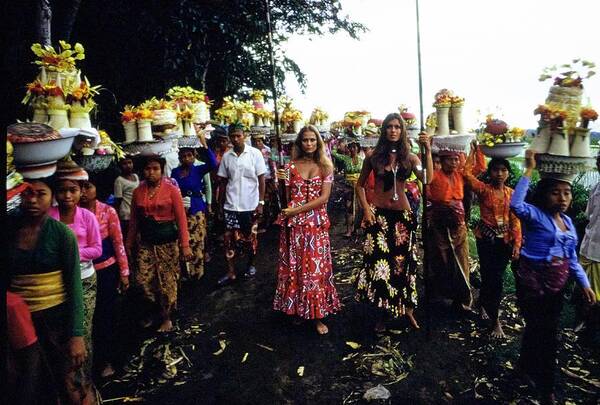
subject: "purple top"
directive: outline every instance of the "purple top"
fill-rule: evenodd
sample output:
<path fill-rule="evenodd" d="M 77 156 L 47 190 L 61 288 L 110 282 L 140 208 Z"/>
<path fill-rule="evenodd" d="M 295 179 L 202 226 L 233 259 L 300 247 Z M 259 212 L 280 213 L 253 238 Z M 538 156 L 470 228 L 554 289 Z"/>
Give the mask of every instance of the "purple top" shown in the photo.
<path fill-rule="evenodd" d="M 210 172 L 217 167 L 218 164 L 214 153 L 208 148 L 207 153 L 208 162 L 195 166 L 195 165 L 190 168 L 187 176 L 182 177 L 181 172 L 182 171 L 181 167 L 174 168 L 171 175 L 176 181 L 181 191 L 182 197 L 191 197 L 191 204 L 187 215 L 193 215 L 201 211 L 206 212 L 207 207 L 203 197 L 204 191 L 205 193 L 204 175 Z"/>
<path fill-rule="evenodd" d="M 578 261 L 576 252 L 577 242 L 577 236 L 575 228 L 570 218 L 564 214 L 560 214 L 567 228 L 565 232 L 559 229 L 551 215 L 535 206 L 524 201 L 529 187 L 530 180 L 527 176 L 522 176 L 515 188 L 510 205 L 523 224 L 523 243 L 520 255 L 535 261 L 551 262 L 553 258 L 569 259 L 569 272 L 577 281 L 579 285 L 585 288 L 590 286 L 587 276 Z"/>
<path fill-rule="evenodd" d="M 88 210 L 76 206 L 76 209 L 73 223 L 67 225 L 74 233 L 78 241 L 79 253 L 81 262 L 87 262 L 95 259 L 101 256 L 102 252 L 102 242 L 99 224 L 94 214 Z M 50 217 L 60 221 L 60 215 L 58 207 L 51 207 L 49 213 Z"/>

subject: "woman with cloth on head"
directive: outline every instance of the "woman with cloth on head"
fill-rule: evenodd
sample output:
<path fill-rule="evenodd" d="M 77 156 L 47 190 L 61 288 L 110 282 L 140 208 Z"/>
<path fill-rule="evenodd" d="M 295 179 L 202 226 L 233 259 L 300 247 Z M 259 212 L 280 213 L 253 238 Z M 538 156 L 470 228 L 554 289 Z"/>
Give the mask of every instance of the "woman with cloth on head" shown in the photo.
<path fill-rule="evenodd" d="M 51 207 L 53 192 L 53 178 L 27 180 L 31 184 L 22 194 L 21 210 L 19 216 L 10 219 L 9 230 L 14 232 L 8 240 L 7 254 L 10 285 L 8 289 L 23 298 L 29 308 L 40 346 L 49 367 L 48 374 L 43 373 L 40 381 L 46 389 L 44 400 L 50 403 L 56 403 L 59 398 L 62 403 L 95 403 L 95 396 L 92 389 L 81 375 L 83 364 L 87 355 L 84 339 L 84 327 L 83 322 L 84 312 L 79 252 L 76 237 L 66 225 L 52 218 L 47 214 Z"/>
<path fill-rule="evenodd" d="M 192 279 L 199 280 L 204 274 L 205 242 L 207 231 L 207 202 L 204 197 L 206 191 L 205 176 L 218 166 L 214 153 L 208 147 L 204 133 L 200 131 L 198 137 L 198 147 L 203 149 L 206 153 L 207 162 L 196 165 L 196 150 L 191 147 L 180 147 L 179 152 L 180 166 L 172 170 L 171 176 L 178 183 L 186 209 L 188 231 L 190 236 L 190 246 L 193 256 L 192 260 L 186 263 L 187 276 Z"/>
<path fill-rule="evenodd" d="M 93 261 L 102 255 L 102 241 L 98 222 L 94 214 L 89 211 L 78 206 L 81 196 L 82 183 L 89 179 L 88 173 L 71 161 L 60 162 L 56 173 L 55 198 L 58 205 L 49 209 L 49 216 L 67 225 L 74 233 L 78 242 L 83 293 L 84 313 L 84 336 L 88 355 L 82 369 L 82 376 L 85 380 L 81 382 L 92 393 L 94 389 L 92 381 L 92 369 L 93 349 L 92 333 L 97 291 L 97 277 Z"/>
<path fill-rule="evenodd" d="M 325 146 L 317 128 L 310 125 L 301 129 L 293 145 L 292 152 L 292 159 L 286 167 L 278 172 L 278 177 L 285 179 L 288 207 L 283 209 L 278 222 L 282 227 L 280 235 L 278 278 L 274 302 L 274 309 L 302 319 L 312 319 L 319 334 L 328 334 L 328 327 L 321 321 L 325 317 L 338 311 L 341 306 L 333 280 L 331 249 L 328 231 L 330 224 L 326 209 L 333 182 L 333 164 L 325 153 Z"/>
<path fill-rule="evenodd" d="M 99 224 L 102 247 L 102 255 L 93 261 L 97 276 L 97 289 L 96 304 L 93 319 L 93 340 L 95 349 L 94 354 L 94 363 L 102 367 L 100 374 L 103 378 L 111 376 L 115 373 L 113 363 L 118 352 L 117 348 L 118 342 L 114 333 L 115 321 L 117 317 L 116 308 L 119 290 L 124 291 L 129 287 L 129 266 L 123 240 L 120 221 L 116 210 L 107 204 L 97 200 L 97 193 L 95 183 L 89 180 L 82 182 L 82 191 L 79 206 L 88 210 L 94 214 Z"/>
<path fill-rule="evenodd" d="M 577 234 L 572 221 L 565 213 L 572 201 L 571 185 L 568 179 L 544 177 L 537 185 L 531 203 L 525 202 L 531 176 L 536 164 L 534 151 L 527 149 L 525 157 L 525 171 L 515 188 L 510 205 L 523 224 L 524 231 L 522 248 L 520 254 L 519 266 L 514 270 L 517 292 L 517 301 L 526 324 L 522 340 L 519 367 L 525 378 L 534 382 L 543 403 L 555 403 L 554 390 L 558 343 L 557 335 L 563 302 L 563 294 L 569 275 L 573 276 L 583 290 L 584 297 L 588 303 L 595 303 L 595 295 L 583 269 L 577 260 Z"/>
<path fill-rule="evenodd" d="M 138 237 L 140 241 L 137 251 L 137 266 L 136 281 L 142 288 L 145 298 L 160 307 L 160 325 L 157 332 L 170 332 L 173 327 L 171 315 L 177 304 L 177 291 L 179 276 L 180 249 L 185 260 L 190 260 L 194 257 L 190 247 L 186 216 L 181 194 L 176 185 L 163 175 L 165 160 L 157 156 L 148 156 L 143 167 L 144 180 L 134 192 L 132 201 L 131 216 L 126 243 L 130 258 Z M 149 318 L 145 320 L 144 326 L 150 326 L 153 321 Z"/>
<path fill-rule="evenodd" d="M 464 179 L 478 197 L 481 217 L 474 230 L 477 246 L 482 284 L 480 292 L 481 315 L 483 319 L 491 321 L 490 329 L 492 337 L 499 338 L 505 337 L 499 317 L 499 309 L 502 296 L 504 273 L 510 261 L 518 259 L 522 240 L 520 221 L 510 209 L 510 203 L 513 190 L 504 184 L 508 179 L 511 172 L 510 164 L 506 159 L 494 158 L 489 162 L 487 172 L 490 182 L 486 184 L 475 177 L 486 168 L 485 158 L 476 143 L 473 143 L 465 166 Z"/>
<path fill-rule="evenodd" d="M 464 153 L 446 149 L 440 149 L 438 154 L 440 158 L 441 169 L 434 171 L 428 191 L 427 198 L 430 204 L 428 211 L 428 229 L 423 231 L 428 232 L 429 252 L 429 261 L 425 276 L 428 280 L 431 298 L 428 302 L 433 302 L 448 298 L 453 300 L 453 307 L 462 312 L 467 312 L 471 310 L 472 298 L 469 276 L 470 278 L 469 254 L 464 202 L 465 196 L 465 182 L 461 165 L 461 159 L 464 163 Z"/>
<path fill-rule="evenodd" d="M 348 154 L 342 153 L 334 148 L 331 153 L 334 160 L 340 163 L 343 169 L 344 175 L 344 196 L 346 211 L 346 230 L 345 237 L 351 237 L 354 231 L 354 227 L 357 205 L 355 191 L 355 187 L 362 169 L 363 161 L 359 154 L 360 150 L 360 143 L 354 139 L 349 139 L 347 145 Z"/>
<path fill-rule="evenodd" d="M 410 152 L 405 122 L 398 113 L 391 113 L 384 119 L 380 137 L 372 154 L 364 161 L 361 173 L 356 186 L 356 192 L 363 208 L 363 225 L 366 229 L 364 248 L 363 265 L 357 277 L 357 299 L 375 305 L 379 310 L 375 330 L 382 333 L 385 329 L 385 316 L 390 315 L 394 317 L 407 316 L 412 326 L 418 328 L 418 324 L 413 315 L 413 311 L 417 304 L 416 273 L 417 269 L 416 254 L 416 219 L 413 215 L 405 191 L 405 182 L 413 172 L 421 182 L 428 183 L 431 171 L 430 142 L 427 134 L 420 134 L 419 141 L 426 149 L 428 179 L 424 179 L 424 174 L 420 167 L 421 163 L 418 157 Z M 368 203 L 365 192 L 366 183 L 371 173 L 374 173 L 375 183 L 372 205 Z"/>

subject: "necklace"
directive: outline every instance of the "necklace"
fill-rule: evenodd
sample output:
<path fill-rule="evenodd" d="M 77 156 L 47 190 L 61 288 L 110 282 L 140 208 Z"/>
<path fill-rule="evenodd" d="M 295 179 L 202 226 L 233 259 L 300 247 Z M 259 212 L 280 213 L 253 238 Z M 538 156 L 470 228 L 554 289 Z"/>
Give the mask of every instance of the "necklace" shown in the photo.
<path fill-rule="evenodd" d="M 392 199 L 394 201 L 398 201 L 399 199 L 399 197 L 397 191 L 397 186 L 396 175 L 398 170 L 398 166 L 397 164 L 392 167 L 393 179 L 393 185 L 394 193 Z"/>
<path fill-rule="evenodd" d="M 160 181 L 157 186 L 152 190 L 148 192 L 148 199 L 150 200 L 154 198 L 159 190 L 161 185 Z"/>

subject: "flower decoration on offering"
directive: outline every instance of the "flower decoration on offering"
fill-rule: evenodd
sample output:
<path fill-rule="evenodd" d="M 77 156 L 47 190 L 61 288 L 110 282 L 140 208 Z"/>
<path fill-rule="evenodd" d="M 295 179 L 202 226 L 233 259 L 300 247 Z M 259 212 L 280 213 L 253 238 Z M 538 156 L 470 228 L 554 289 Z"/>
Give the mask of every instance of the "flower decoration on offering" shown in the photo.
<path fill-rule="evenodd" d="M 79 42 L 72 46 L 63 40 L 59 40 L 59 52 L 56 51 L 53 46 L 47 45 L 42 46 L 40 43 L 34 43 L 31 48 L 32 52 L 40 59 L 33 62 L 37 65 L 45 68 L 51 71 L 65 72 L 69 72 L 75 69 L 76 60 L 83 60 L 85 56 L 84 48 Z"/>
<path fill-rule="evenodd" d="M 583 92 L 583 80 L 592 77 L 595 73 L 595 63 L 581 59 L 574 59 L 570 62 L 559 66 L 555 65 L 550 67 L 545 68 L 539 80 L 544 81 L 551 78 L 554 78 L 553 84 L 550 89 L 545 103 L 548 107 L 560 110 L 566 111 L 567 115 L 564 121 L 564 127 L 568 130 L 575 128 L 579 117 Z"/>
<path fill-rule="evenodd" d="M 452 104 L 452 99 L 454 96 L 451 90 L 446 89 L 442 89 L 436 93 L 435 96 L 435 100 L 433 106 L 436 107 L 450 107 Z"/>
<path fill-rule="evenodd" d="M 323 110 L 322 108 L 318 107 L 316 107 L 311 114 L 310 120 L 310 124 L 315 125 L 324 125 L 327 121 L 329 117 L 328 113 Z"/>
<path fill-rule="evenodd" d="M 546 67 L 543 71 L 542 75 L 539 77 L 539 81 L 544 81 L 554 77 L 554 85 L 564 87 L 574 87 L 583 88 L 583 80 L 595 75 L 595 71 L 593 70 L 596 66 L 594 63 L 580 58 L 576 58 L 569 63 L 558 66 L 556 65 L 550 67 Z"/>
<path fill-rule="evenodd" d="M 454 107 L 461 107 L 464 105 L 465 101 L 465 99 L 459 96 L 453 95 L 450 100 L 451 102 L 451 106 Z"/>
<path fill-rule="evenodd" d="M 294 108 L 292 104 L 292 100 L 286 97 L 281 97 L 280 103 L 284 106 L 280 118 L 282 125 L 284 133 L 292 133 L 297 134 L 300 130 L 303 124 L 303 117 L 301 111 Z"/>
<path fill-rule="evenodd" d="M 554 77 L 553 83 L 544 104 L 538 106 L 533 113 L 540 116 L 538 131 L 532 142 L 531 148 L 536 151 L 542 164 L 538 171 L 544 176 L 551 176 L 555 173 L 577 172 L 581 170 L 582 159 L 590 158 L 590 130 L 588 126 L 590 121 L 597 118 L 595 111 L 589 106 L 582 108 L 581 101 L 583 94 L 583 81 L 595 75 L 595 63 L 580 59 L 574 59 L 569 63 L 544 69 L 539 79 L 541 82 Z"/>
<path fill-rule="evenodd" d="M 581 124 L 581 128 L 588 128 L 590 120 L 591 121 L 596 121 L 598 118 L 598 114 L 593 108 L 589 107 L 583 107 L 580 112 Z"/>
<path fill-rule="evenodd" d="M 436 113 L 432 113 L 427 116 L 425 126 L 427 134 L 430 136 L 434 135 L 437 125 L 437 118 Z"/>
<path fill-rule="evenodd" d="M 263 109 L 264 107 L 265 98 L 266 92 L 265 90 L 260 90 L 254 89 L 251 93 L 250 95 L 253 105 L 255 109 Z"/>
<path fill-rule="evenodd" d="M 121 122 L 124 123 L 128 123 L 136 120 L 137 118 L 137 112 L 135 107 L 131 105 L 126 105 L 121 113 Z"/>
<path fill-rule="evenodd" d="M 407 130 L 408 135 L 410 138 L 414 138 L 418 137 L 419 129 L 417 126 L 417 122 L 416 117 L 413 113 L 409 112 L 407 107 L 402 104 L 399 108 L 400 114 L 405 122 Z"/>
<path fill-rule="evenodd" d="M 506 158 L 518 155 L 526 144 L 522 140 L 525 131 L 521 128 L 516 127 L 510 128 L 506 122 L 502 120 L 494 118 L 490 113 L 486 118 L 486 122 L 482 124 L 478 132 L 477 138 L 481 145 L 481 148 L 485 155 L 492 157 L 497 157 Z"/>
<path fill-rule="evenodd" d="M 465 101 L 465 99 L 454 94 L 451 90 L 446 89 L 442 89 L 435 94 L 435 100 L 433 105 L 436 109 L 436 126 L 435 135 L 439 135 L 444 136 L 452 134 L 463 134 L 466 132 L 463 124 L 462 112 Z"/>

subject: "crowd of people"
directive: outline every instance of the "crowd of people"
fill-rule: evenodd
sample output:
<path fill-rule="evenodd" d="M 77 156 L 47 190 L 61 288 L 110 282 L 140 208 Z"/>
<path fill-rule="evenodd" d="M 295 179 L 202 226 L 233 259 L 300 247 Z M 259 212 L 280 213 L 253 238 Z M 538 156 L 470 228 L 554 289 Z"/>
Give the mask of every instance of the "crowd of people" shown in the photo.
<path fill-rule="evenodd" d="M 302 127 L 294 142 L 285 146 L 286 164 L 279 167 L 263 133 L 250 136 L 239 123 L 213 129 L 209 145 L 203 129 L 198 128 L 198 145 L 178 148 L 179 166 L 172 167 L 160 156 L 121 159 L 110 202 L 98 200 L 97 178 L 72 164 L 59 169 L 53 177 L 29 180 L 20 212 L 10 219 L 8 248 L 10 284 L 7 300 L 11 370 L 9 384 L 18 403 L 61 403 L 92 404 L 101 401 L 93 381 L 112 376 L 119 342 L 113 330 L 117 298 L 131 286 L 141 290 L 145 305 L 139 312 L 139 325 L 165 334 L 173 330 L 180 282 L 201 279 L 215 256 L 224 257 L 227 271 L 217 281 L 219 288 L 255 275 L 259 234 L 279 227 L 279 257 L 273 307 L 300 322 L 311 321 L 317 334 L 328 334 L 325 318 L 342 310 L 334 279 L 327 205 L 334 187 L 340 189 L 346 213 L 344 237 L 359 237 L 363 245 L 363 263 L 356 277 L 356 299 L 376 309 L 375 333 L 385 332 L 387 319 L 405 317 L 414 329 L 421 327 L 414 311 L 420 303 L 418 224 L 426 226 L 428 259 L 423 278 L 429 305 L 451 304 L 460 313 L 470 312 L 474 306 L 470 275 L 468 233 L 469 196 L 475 194 L 481 217 L 474 229 L 482 283 L 478 301 L 482 318 L 488 320 L 492 337 L 504 338 L 500 314 L 504 273 L 509 266 L 514 270 L 519 308 L 525 321 L 519 371 L 537 389 L 543 401 L 553 403 L 558 325 L 565 287 L 570 274 L 577 281 L 585 304 L 581 315 L 588 328 L 597 327 L 597 308 L 591 305 L 600 298 L 600 187 L 592 189 L 586 214 L 589 220 L 578 259 L 578 237 L 572 221 L 565 213 L 571 204 L 571 183 L 561 178 L 542 178 L 530 199 L 526 198 L 535 161 L 534 153 L 527 150 L 525 171 L 514 191 L 506 185 L 512 169 L 508 160 L 493 158 L 488 164 L 475 143 L 468 154 L 443 149 L 432 155 L 431 138 L 422 132 L 417 140 L 425 161 L 412 151 L 404 120 L 395 112 L 384 119 L 376 146 L 364 149 L 355 138 L 332 137 L 324 140 L 316 126 Z M 422 224 L 418 215 L 424 184 L 426 188 L 427 218 Z M 482 181 L 479 175 L 485 172 L 489 181 Z M 209 231 L 218 237 L 207 239 Z"/>

